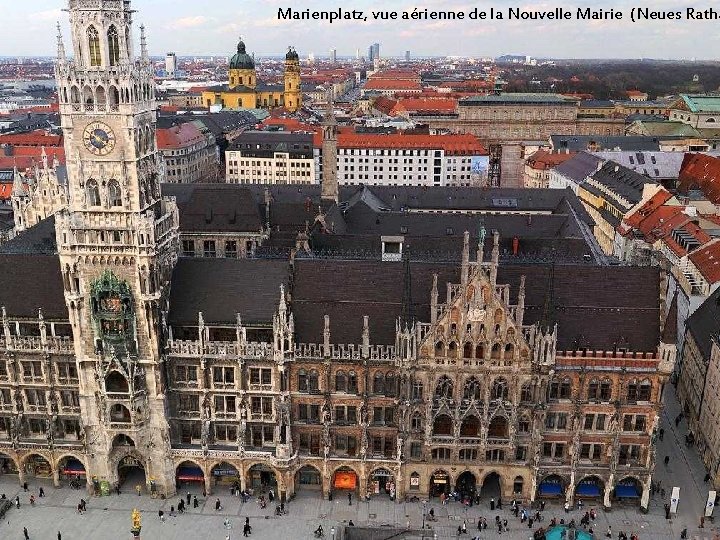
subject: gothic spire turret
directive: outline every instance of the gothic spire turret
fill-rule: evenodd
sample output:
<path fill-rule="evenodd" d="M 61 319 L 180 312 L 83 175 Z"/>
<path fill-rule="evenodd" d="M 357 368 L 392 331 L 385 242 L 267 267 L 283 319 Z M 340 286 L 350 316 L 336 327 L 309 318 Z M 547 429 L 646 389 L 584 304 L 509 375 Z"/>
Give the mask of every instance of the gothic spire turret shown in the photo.
<path fill-rule="evenodd" d="M 339 191 L 337 173 L 337 122 L 334 114 L 332 96 L 332 91 L 328 92 L 327 106 L 322 125 L 323 132 L 322 153 L 322 171 L 323 171 L 321 196 L 323 200 L 334 201 L 336 204 L 339 200 Z"/>
<path fill-rule="evenodd" d="M 58 61 L 64 62 L 66 59 L 66 54 L 64 45 L 62 37 L 61 29 L 59 21 L 57 23 L 57 53 Z"/>
<path fill-rule="evenodd" d="M 140 24 L 140 33 L 141 55 L 141 61 L 145 64 L 149 63 L 149 57 L 148 53 L 146 37 L 145 32 L 145 26 Z"/>

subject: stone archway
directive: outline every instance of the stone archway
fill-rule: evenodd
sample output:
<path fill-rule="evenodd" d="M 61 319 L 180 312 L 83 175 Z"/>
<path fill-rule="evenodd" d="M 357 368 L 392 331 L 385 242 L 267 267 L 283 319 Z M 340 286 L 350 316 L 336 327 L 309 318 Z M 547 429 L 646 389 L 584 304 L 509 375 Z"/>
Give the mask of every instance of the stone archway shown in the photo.
<path fill-rule="evenodd" d="M 475 497 L 476 491 L 476 484 L 477 480 L 475 475 L 470 471 L 465 471 L 457 477 L 455 484 L 455 491 L 460 494 L 462 500 L 471 500 Z"/>
<path fill-rule="evenodd" d="M 615 500 L 630 503 L 639 503 L 641 499 L 643 491 L 643 485 L 641 481 L 633 476 L 628 476 L 619 481 L 615 486 L 613 490 L 613 496 Z"/>
<path fill-rule="evenodd" d="M 274 469 L 266 464 L 258 463 L 251 466 L 247 469 L 246 480 L 246 486 L 251 489 L 256 490 L 260 492 L 264 492 L 271 489 L 277 494 L 278 478 Z"/>
<path fill-rule="evenodd" d="M 64 480 L 76 487 L 86 483 L 87 479 L 87 473 L 84 462 L 75 455 L 70 454 L 63 456 L 57 460 L 58 478 L 59 481 Z"/>
<path fill-rule="evenodd" d="M 487 474 L 483 479 L 480 491 L 480 496 L 485 499 L 493 499 L 497 500 L 501 496 L 502 492 L 501 478 L 498 472 L 492 471 Z"/>
<path fill-rule="evenodd" d="M 37 453 L 32 453 L 25 456 L 22 461 L 22 468 L 26 478 L 52 478 L 53 474 L 53 469 L 50 460 L 44 455 Z"/>
<path fill-rule="evenodd" d="M 216 486 L 219 484 L 229 486 L 231 486 L 236 489 L 241 489 L 241 476 L 238 468 L 234 465 L 225 461 L 214 464 L 210 469 L 210 475 L 213 480 L 213 485 Z"/>
<path fill-rule="evenodd" d="M 296 492 L 301 491 L 319 491 L 322 495 L 323 485 L 322 473 L 315 467 L 311 465 L 301 466 L 295 474 L 294 481 Z"/>
<path fill-rule="evenodd" d="M 585 477 L 579 481 L 575 488 L 575 498 L 592 499 L 600 499 L 604 494 L 604 482 L 600 477 L 593 475 Z"/>
<path fill-rule="evenodd" d="M 9 455 L 4 453 L 0 453 L 0 474 L 13 474 L 17 475 L 19 473 L 19 469 L 17 461 L 13 457 Z"/>
<path fill-rule="evenodd" d="M 178 464 L 175 469 L 175 475 L 176 487 L 180 493 L 202 493 L 205 489 L 205 473 L 202 467 L 194 461 L 190 460 L 185 460 Z"/>
<path fill-rule="evenodd" d="M 439 469 L 431 474 L 429 484 L 429 494 L 431 497 L 435 496 L 439 496 L 442 494 L 448 494 L 450 491 L 450 483 L 451 479 L 449 474 L 445 470 Z"/>
<path fill-rule="evenodd" d="M 373 470 L 368 477 L 368 492 L 371 496 L 378 495 L 385 495 L 389 496 L 391 500 L 394 500 L 396 491 L 395 477 L 393 472 L 386 468 L 381 467 Z"/>
<path fill-rule="evenodd" d="M 334 470 L 332 477 L 332 489 L 351 493 L 356 492 L 359 488 L 359 476 L 355 470 L 347 466 L 341 466 Z"/>
<path fill-rule="evenodd" d="M 141 457 L 132 453 L 127 453 L 117 461 L 116 469 L 117 475 L 117 487 L 120 489 L 130 490 L 144 492 L 147 484 L 146 469 L 144 461 Z"/>
<path fill-rule="evenodd" d="M 556 474 L 551 474 L 544 477 L 537 487 L 537 494 L 539 497 L 548 498 L 560 497 L 564 498 L 566 489 L 566 483 L 562 477 Z"/>

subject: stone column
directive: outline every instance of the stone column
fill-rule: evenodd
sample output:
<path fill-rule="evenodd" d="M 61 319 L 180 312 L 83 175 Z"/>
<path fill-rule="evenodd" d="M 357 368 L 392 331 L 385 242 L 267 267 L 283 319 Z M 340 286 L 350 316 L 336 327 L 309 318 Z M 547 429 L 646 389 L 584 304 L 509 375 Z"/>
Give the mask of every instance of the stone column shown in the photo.
<path fill-rule="evenodd" d="M 24 484 L 25 480 L 25 472 L 21 465 L 18 468 L 18 474 L 19 484 L 22 485 Z"/>
<path fill-rule="evenodd" d="M 611 495 L 613 487 L 614 481 L 614 475 L 615 474 L 611 473 L 605 485 L 604 497 L 604 501 L 603 503 L 605 511 L 610 511 L 612 505 L 611 500 Z"/>
<path fill-rule="evenodd" d="M 57 467 L 53 467 L 52 473 L 53 475 L 53 484 L 55 488 L 59 488 L 60 486 L 60 477 L 59 470 Z"/>
<path fill-rule="evenodd" d="M 204 474 L 204 484 L 205 490 L 207 495 L 210 495 L 212 492 L 212 476 L 211 472 L 207 472 L 209 473 Z"/>

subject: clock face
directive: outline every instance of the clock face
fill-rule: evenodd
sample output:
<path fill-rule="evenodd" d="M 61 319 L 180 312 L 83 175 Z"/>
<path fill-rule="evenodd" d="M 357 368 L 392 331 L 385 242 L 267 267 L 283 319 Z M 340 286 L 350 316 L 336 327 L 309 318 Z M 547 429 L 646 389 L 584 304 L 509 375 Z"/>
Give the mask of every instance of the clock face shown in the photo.
<path fill-rule="evenodd" d="M 100 122 L 95 122 L 88 125 L 83 132 L 83 141 L 85 146 L 88 151 L 95 155 L 102 156 L 108 155 L 114 149 L 115 143 L 115 136 L 111 128 L 105 124 Z"/>

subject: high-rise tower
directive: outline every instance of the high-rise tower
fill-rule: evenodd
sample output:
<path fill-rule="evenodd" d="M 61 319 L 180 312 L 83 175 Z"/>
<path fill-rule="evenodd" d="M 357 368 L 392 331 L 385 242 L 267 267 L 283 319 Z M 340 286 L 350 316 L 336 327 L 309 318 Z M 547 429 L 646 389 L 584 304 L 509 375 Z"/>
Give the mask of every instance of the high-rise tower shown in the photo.
<path fill-rule="evenodd" d="M 339 188 L 337 174 L 337 121 L 334 114 L 332 93 L 331 90 L 328 94 L 327 109 L 322 124 L 323 139 L 322 144 L 322 173 L 321 198 L 324 200 L 338 202 L 339 198 Z"/>
<path fill-rule="evenodd" d="M 284 104 L 286 109 L 291 112 L 297 111 L 302 105 L 302 96 L 300 86 L 301 82 L 300 75 L 299 55 L 294 48 L 290 47 L 285 57 L 284 88 Z"/>
<path fill-rule="evenodd" d="M 138 59 L 133 56 L 131 0 L 68 0 L 74 59 L 68 59 L 59 34 L 56 72 L 67 163 L 69 205 L 56 216 L 56 236 L 64 282 L 65 296 L 74 335 L 74 345 L 80 381 L 80 401 L 88 474 L 113 483 L 134 472 L 133 482 L 140 484 L 143 473 L 147 487 L 166 494 L 175 492 L 174 468 L 170 460 L 169 429 L 166 419 L 166 393 L 161 354 L 162 310 L 166 305 L 171 273 L 178 254 L 178 216 L 175 202 L 160 197 L 161 168 L 155 142 L 156 112 L 153 72 L 141 26 L 141 53 Z"/>

